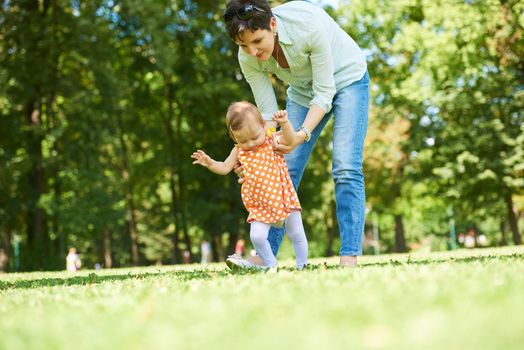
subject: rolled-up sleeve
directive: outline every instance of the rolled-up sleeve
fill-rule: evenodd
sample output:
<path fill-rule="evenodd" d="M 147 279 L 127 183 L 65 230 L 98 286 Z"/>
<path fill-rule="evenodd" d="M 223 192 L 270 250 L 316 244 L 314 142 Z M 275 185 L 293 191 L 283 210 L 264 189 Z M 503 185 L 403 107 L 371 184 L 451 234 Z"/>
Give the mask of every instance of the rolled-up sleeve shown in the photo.
<path fill-rule="evenodd" d="M 309 104 L 310 106 L 317 105 L 327 113 L 332 109 L 332 101 L 336 93 L 336 86 L 334 74 L 334 67 L 331 44 L 331 40 L 325 29 L 321 27 L 321 23 L 313 21 L 309 37 L 309 46 L 312 71 L 312 80 L 313 98 Z"/>
<path fill-rule="evenodd" d="M 257 106 L 261 112 L 264 120 L 271 120 L 274 113 L 279 109 L 273 87 L 269 78 L 268 73 L 263 71 L 256 60 L 246 56 L 239 52 L 238 59 L 243 75 L 250 86 Z"/>

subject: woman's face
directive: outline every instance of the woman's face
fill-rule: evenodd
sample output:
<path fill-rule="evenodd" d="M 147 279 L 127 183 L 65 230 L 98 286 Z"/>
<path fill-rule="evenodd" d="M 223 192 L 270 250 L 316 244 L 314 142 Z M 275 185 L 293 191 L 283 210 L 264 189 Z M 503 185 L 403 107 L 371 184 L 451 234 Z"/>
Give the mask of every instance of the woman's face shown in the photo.
<path fill-rule="evenodd" d="M 265 61 L 269 60 L 273 52 L 275 43 L 275 36 L 274 31 L 276 28 L 276 23 L 273 17 L 270 24 L 271 30 L 259 29 L 255 31 L 246 30 L 240 34 L 236 41 L 243 51 L 251 56 L 255 57 L 261 61 Z"/>

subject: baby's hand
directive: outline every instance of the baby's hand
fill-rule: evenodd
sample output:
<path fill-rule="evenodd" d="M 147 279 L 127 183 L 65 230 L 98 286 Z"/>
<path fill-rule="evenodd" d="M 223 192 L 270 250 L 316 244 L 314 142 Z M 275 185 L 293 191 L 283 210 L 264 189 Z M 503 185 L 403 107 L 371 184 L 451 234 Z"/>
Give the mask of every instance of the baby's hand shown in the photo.
<path fill-rule="evenodd" d="M 212 162 L 212 160 L 205 152 L 201 150 L 198 150 L 192 154 L 191 158 L 195 159 L 192 164 L 198 164 L 203 166 L 207 168 L 211 166 Z"/>
<path fill-rule="evenodd" d="M 272 119 L 281 125 L 282 125 L 288 122 L 288 114 L 286 110 L 280 110 L 276 112 L 275 112 Z"/>

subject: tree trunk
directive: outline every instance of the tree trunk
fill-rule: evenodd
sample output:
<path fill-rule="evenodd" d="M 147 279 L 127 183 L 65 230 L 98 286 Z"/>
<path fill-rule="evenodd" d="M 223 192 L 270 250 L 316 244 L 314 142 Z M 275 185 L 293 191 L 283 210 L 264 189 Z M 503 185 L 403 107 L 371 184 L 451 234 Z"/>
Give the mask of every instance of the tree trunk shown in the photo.
<path fill-rule="evenodd" d="M 111 235 L 108 229 L 106 227 L 103 232 L 103 254 L 104 268 L 108 269 L 112 268 L 112 264 L 111 245 Z"/>
<path fill-rule="evenodd" d="M 214 235 L 213 236 L 213 241 L 212 248 L 218 258 L 217 260 L 220 261 L 224 261 L 224 257 L 225 257 L 223 248 L 221 240 L 221 235 L 216 234 Z"/>
<path fill-rule="evenodd" d="M 171 195 L 171 212 L 172 218 L 174 222 L 174 231 L 172 240 L 173 242 L 173 247 L 172 262 L 175 264 L 181 262 L 181 253 L 179 247 L 180 226 L 178 225 L 177 214 L 177 201 L 175 192 L 175 188 L 174 173 L 172 168 L 170 174 L 169 184 Z"/>
<path fill-rule="evenodd" d="M 31 164 L 28 174 L 29 196 L 27 218 L 27 237 L 28 251 L 26 255 L 27 268 L 31 270 L 44 268 L 46 259 L 46 240 L 44 237 L 44 212 L 39 206 L 39 202 L 44 190 L 44 178 L 42 146 L 41 115 L 41 105 L 35 102 L 27 104 L 26 111 L 27 121 L 29 128 L 27 150 Z"/>
<path fill-rule="evenodd" d="M 506 222 L 503 218 L 500 222 L 500 226 L 501 238 L 499 245 L 501 246 L 505 246 L 508 244 L 506 228 Z"/>
<path fill-rule="evenodd" d="M 51 19 L 50 25 L 53 34 L 52 39 L 52 43 L 46 47 L 47 51 L 46 53 L 50 58 L 50 63 L 48 67 L 50 71 L 48 82 L 49 82 L 49 96 L 46 108 L 46 121 L 45 130 L 51 130 L 58 128 L 62 123 L 58 115 L 57 97 L 58 85 L 60 78 L 59 66 L 60 62 L 60 57 L 64 51 L 58 48 L 61 46 L 55 33 L 59 33 L 61 29 L 57 15 L 57 7 L 61 6 L 54 1 L 45 1 L 44 5 L 46 14 L 51 5 L 53 8 L 50 13 Z M 54 164 L 48 174 L 53 180 L 53 198 L 54 206 L 48 232 L 54 234 L 54 241 L 49 243 L 50 250 L 49 252 L 53 262 L 53 269 L 59 270 L 63 268 L 63 257 L 66 252 L 65 239 L 63 236 L 60 219 L 62 187 L 61 180 L 59 175 L 62 157 L 60 137 L 52 143 L 56 155 L 52 156 Z"/>
<path fill-rule="evenodd" d="M 133 194 L 134 186 L 130 174 L 128 149 L 124 137 L 124 128 L 121 114 L 117 111 L 117 121 L 119 137 L 122 155 L 122 174 L 124 185 L 125 196 L 127 205 L 127 213 L 128 233 L 130 237 L 131 245 L 131 258 L 133 266 L 138 266 L 140 262 L 139 258 L 138 235 L 137 231 L 136 212 Z"/>
<path fill-rule="evenodd" d="M 55 206 L 53 218 L 54 222 L 54 228 L 56 236 L 56 243 L 55 241 L 57 259 L 59 259 L 60 263 L 63 263 L 63 255 L 66 254 L 68 248 L 67 245 L 67 235 L 62 228 L 60 224 L 61 217 L 60 216 L 62 191 L 61 182 L 58 175 L 58 170 L 55 175 L 54 194 Z"/>
<path fill-rule="evenodd" d="M 0 253 L 0 272 L 8 272 L 9 270 L 9 263 L 12 251 L 11 243 L 12 235 L 11 228 L 7 227 L 4 232 L 4 233 L 1 238 L 0 243 L 0 249 L 4 252 L 2 253 L 4 254 Z"/>
<path fill-rule="evenodd" d="M 52 249 L 51 255 L 53 260 L 53 266 L 55 269 L 59 269 L 63 268 L 63 257 L 66 252 L 65 239 L 60 221 L 62 216 L 60 216 L 62 193 L 62 183 L 59 175 L 60 165 L 58 158 L 54 165 L 50 171 L 53 179 L 52 192 L 53 190 L 53 208 L 49 226 L 49 232 L 54 234 L 54 241 L 49 245 Z M 53 146 L 56 153 L 58 155 L 62 154 L 58 142 L 55 142 Z M 54 110 L 55 106 L 55 99 L 54 96 L 51 100 L 51 106 L 50 110 Z M 54 119 L 54 113 L 49 117 Z"/>
<path fill-rule="evenodd" d="M 509 226 L 512 233 L 513 241 L 515 245 L 520 245 L 522 242 L 520 233 L 518 229 L 518 225 L 516 215 L 513 206 L 513 202 L 511 192 L 507 191 L 505 195 L 505 201 L 507 209 Z"/>
<path fill-rule="evenodd" d="M 227 255 L 235 253 L 236 244 L 239 239 L 241 238 L 239 231 L 240 230 L 234 230 L 234 231 L 230 233 L 229 238 L 228 244 L 226 248 L 227 250 Z M 219 261 L 225 256 L 220 256 L 219 253 L 214 244 L 212 246 L 213 257 L 213 261 Z M 213 234 L 212 239 L 214 242 L 214 236 Z"/>
<path fill-rule="evenodd" d="M 170 82 L 170 76 L 164 76 L 164 80 L 167 87 L 167 97 L 168 109 L 167 116 L 164 116 L 164 125 L 166 133 L 167 145 L 167 150 L 169 166 L 169 186 L 171 194 L 171 206 L 172 218 L 174 221 L 173 245 L 172 261 L 175 265 L 181 261 L 181 253 L 179 249 L 179 240 L 181 229 L 180 224 L 180 220 L 178 220 L 178 211 L 179 203 L 177 199 L 176 186 L 175 180 L 176 174 L 176 161 L 174 153 L 174 149 L 175 145 L 173 128 L 171 122 L 173 118 L 173 96 L 172 85 Z"/>
<path fill-rule="evenodd" d="M 237 241 L 243 238 L 245 234 L 245 230 L 247 226 L 243 217 L 240 221 L 238 218 L 233 218 L 230 224 L 228 221 L 225 230 L 230 232 L 229 237 L 228 244 L 226 248 L 226 254 L 231 254 L 235 253 Z M 226 191 L 228 191 L 228 210 L 232 213 L 239 212 L 243 209 L 238 205 L 238 201 L 236 199 L 238 195 L 238 184 L 236 176 L 229 176 L 228 178 Z M 220 261 L 226 257 L 224 256 L 219 256 L 217 251 L 214 250 L 214 261 Z"/>
<path fill-rule="evenodd" d="M 42 101 L 45 96 L 55 96 L 56 83 L 53 87 L 52 73 L 57 71 L 56 63 L 48 58 L 52 56 L 51 51 L 56 47 L 43 42 L 56 37 L 54 28 L 49 29 L 48 17 L 55 12 L 49 10 L 55 2 L 48 0 L 42 1 L 33 1 L 21 2 L 19 6 L 24 7 L 28 16 L 27 25 L 33 32 L 31 39 L 19 43 L 22 48 L 27 51 L 25 65 L 19 68 L 27 72 L 33 72 L 35 65 L 40 67 L 37 76 L 31 75 L 23 83 L 27 88 L 28 93 L 25 105 L 25 117 L 28 128 L 27 137 L 27 153 L 30 165 L 27 175 L 28 183 L 27 216 L 27 250 L 22 254 L 24 269 L 30 270 L 49 268 L 49 259 L 50 245 L 45 212 L 39 206 L 40 199 L 45 190 L 46 181 L 45 177 L 42 144 L 45 129 L 42 124 L 42 114 L 50 108 L 49 101 L 43 109 Z"/>
<path fill-rule="evenodd" d="M 408 250 L 406 245 L 404 228 L 403 223 L 402 216 L 400 215 L 395 215 L 395 244 L 394 251 L 399 253 L 403 252 L 407 252 Z"/>
<path fill-rule="evenodd" d="M 179 170 L 177 176 L 178 191 L 177 189 L 179 207 L 178 207 L 181 229 L 182 234 L 184 242 L 188 251 L 191 252 L 191 248 L 192 244 L 188 231 L 187 225 L 185 205 L 186 201 L 185 197 L 185 188 L 186 190 L 184 171 L 185 166 L 181 160 L 182 158 L 183 149 L 182 144 L 177 144 L 174 148 L 176 162 L 174 167 Z M 180 143 L 182 142 L 183 139 L 181 129 L 182 131 L 182 117 L 183 113 L 178 113 L 176 119 L 175 139 L 180 141 Z M 171 89 L 171 98 L 173 98 Z"/>

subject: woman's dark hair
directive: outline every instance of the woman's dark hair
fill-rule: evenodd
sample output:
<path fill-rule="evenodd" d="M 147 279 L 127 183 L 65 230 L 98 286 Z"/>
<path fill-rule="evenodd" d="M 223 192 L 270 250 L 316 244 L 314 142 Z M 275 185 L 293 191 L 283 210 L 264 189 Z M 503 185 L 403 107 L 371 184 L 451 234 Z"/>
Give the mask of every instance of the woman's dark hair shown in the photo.
<path fill-rule="evenodd" d="M 273 16 L 267 0 L 231 0 L 227 3 L 223 18 L 225 22 L 228 35 L 232 40 L 236 40 L 246 29 L 253 31 L 260 29 L 270 30 L 270 21 Z"/>

